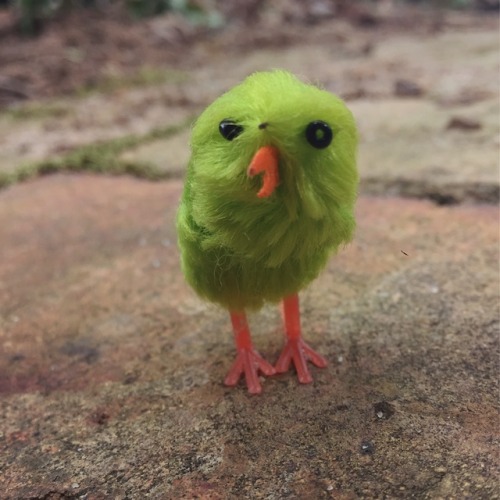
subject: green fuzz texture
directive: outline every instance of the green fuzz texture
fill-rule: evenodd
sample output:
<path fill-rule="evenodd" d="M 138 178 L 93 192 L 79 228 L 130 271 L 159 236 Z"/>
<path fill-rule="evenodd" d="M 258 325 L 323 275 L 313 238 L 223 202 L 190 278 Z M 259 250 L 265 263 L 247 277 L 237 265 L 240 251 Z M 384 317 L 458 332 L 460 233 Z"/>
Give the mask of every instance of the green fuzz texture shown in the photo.
<path fill-rule="evenodd" d="M 256 72 L 212 103 L 199 117 L 193 129 L 191 145 L 192 153 L 177 218 L 177 226 L 183 271 L 188 282 L 200 296 L 232 310 L 257 309 L 266 301 L 275 302 L 299 290 L 315 279 L 333 252 L 352 239 L 355 226 L 354 211 L 358 182 L 356 163 L 357 133 L 354 118 L 341 99 L 319 88 L 303 83 L 286 71 Z M 248 178 L 247 169 L 256 151 L 265 144 L 278 148 L 280 184 L 271 196 L 263 199 L 256 196 L 262 181 L 260 177 Z M 307 142 L 305 132 L 308 124 L 318 119 L 329 124 L 334 134 L 330 146 L 317 150 Z M 219 133 L 219 123 L 227 118 L 243 127 L 243 132 L 230 142 Z M 264 130 L 258 127 L 264 122 L 268 124 Z"/>

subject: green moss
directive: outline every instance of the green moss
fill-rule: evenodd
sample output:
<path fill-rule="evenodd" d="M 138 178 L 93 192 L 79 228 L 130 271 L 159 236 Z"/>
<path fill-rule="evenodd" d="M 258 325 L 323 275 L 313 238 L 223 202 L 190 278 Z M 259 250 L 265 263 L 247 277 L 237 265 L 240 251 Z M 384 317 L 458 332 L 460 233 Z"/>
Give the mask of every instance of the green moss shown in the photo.
<path fill-rule="evenodd" d="M 178 70 L 154 68 L 146 66 L 136 72 L 128 74 L 122 74 L 105 77 L 93 84 L 84 86 L 76 90 L 77 95 L 84 96 L 94 92 L 110 93 L 121 89 L 137 87 L 152 86 L 170 83 L 172 84 L 185 82 L 189 78 L 187 73 Z"/>
<path fill-rule="evenodd" d="M 7 187 L 11 184 L 13 183 L 12 174 L 8 174 L 4 172 L 0 172 L 0 189 L 3 189 Z"/>
<path fill-rule="evenodd" d="M 11 173 L 0 172 L 0 189 L 7 187 L 12 184 L 40 175 L 44 175 L 59 172 L 81 172 L 81 171 L 114 175 L 126 174 L 153 180 L 168 178 L 171 174 L 160 170 L 152 164 L 125 160 L 120 157 L 125 150 L 161 138 L 168 138 L 178 133 L 190 125 L 195 117 L 191 117 L 178 125 L 164 127 L 155 129 L 142 136 L 136 136 L 132 135 L 79 147 L 63 156 L 39 161 L 22 164 Z"/>
<path fill-rule="evenodd" d="M 40 119 L 47 118 L 56 118 L 66 116 L 70 113 L 69 107 L 59 102 L 31 102 L 8 109 L 3 112 L 6 116 L 16 120 Z"/>

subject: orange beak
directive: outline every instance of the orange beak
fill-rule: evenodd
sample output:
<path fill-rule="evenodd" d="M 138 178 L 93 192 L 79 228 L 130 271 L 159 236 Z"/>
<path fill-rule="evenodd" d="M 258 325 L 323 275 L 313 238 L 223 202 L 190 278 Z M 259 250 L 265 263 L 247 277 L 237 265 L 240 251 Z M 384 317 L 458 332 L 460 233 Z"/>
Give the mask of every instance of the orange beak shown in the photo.
<path fill-rule="evenodd" d="M 247 175 L 250 177 L 263 173 L 263 182 L 261 188 L 256 195 L 260 198 L 264 198 L 268 197 L 272 194 L 279 183 L 279 175 L 278 166 L 279 154 L 277 149 L 271 146 L 262 146 L 255 154 L 247 170 Z"/>

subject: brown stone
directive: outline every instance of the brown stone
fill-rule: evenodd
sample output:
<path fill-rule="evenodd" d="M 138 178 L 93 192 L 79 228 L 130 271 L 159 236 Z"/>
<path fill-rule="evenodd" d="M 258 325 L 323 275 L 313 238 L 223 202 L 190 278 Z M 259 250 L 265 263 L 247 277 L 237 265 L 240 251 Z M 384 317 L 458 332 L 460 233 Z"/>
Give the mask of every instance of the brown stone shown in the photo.
<path fill-rule="evenodd" d="M 498 462 L 498 212 L 495 206 L 438 206 L 426 201 L 361 197 L 358 207 L 358 232 L 354 242 L 334 259 L 316 282 L 301 294 L 305 338 L 331 362 L 325 370 L 313 370 L 314 384 L 299 386 L 293 371 L 264 381 L 263 395 L 250 397 L 243 387 L 225 388 L 221 383 L 234 355 L 228 319 L 223 311 L 199 301 L 185 283 L 179 270 L 174 218 L 181 188 L 180 182 L 151 183 L 129 178 L 54 175 L 9 188 L 0 193 L 0 337 L 0 418 L 0 489 L 3 498 L 286 498 L 494 498 L 497 492 Z M 270 307 L 251 317 L 255 345 L 268 360 L 275 361 L 282 346 L 278 308 Z"/>

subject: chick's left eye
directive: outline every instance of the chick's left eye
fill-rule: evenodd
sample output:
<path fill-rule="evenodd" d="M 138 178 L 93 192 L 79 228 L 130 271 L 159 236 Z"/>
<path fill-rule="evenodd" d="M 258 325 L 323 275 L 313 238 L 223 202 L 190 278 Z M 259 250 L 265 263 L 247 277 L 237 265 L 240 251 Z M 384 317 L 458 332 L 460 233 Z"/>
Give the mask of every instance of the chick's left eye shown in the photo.
<path fill-rule="evenodd" d="M 333 137 L 333 133 L 331 127 L 326 123 L 320 120 L 311 122 L 307 125 L 305 133 L 306 138 L 310 145 L 318 149 L 323 149 L 329 146 L 332 141 Z"/>
<path fill-rule="evenodd" d="M 241 134 L 243 131 L 243 127 L 231 120 L 223 120 L 219 125 L 219 131 L 223 137 L 229 141 L 231 141 Z"/>

